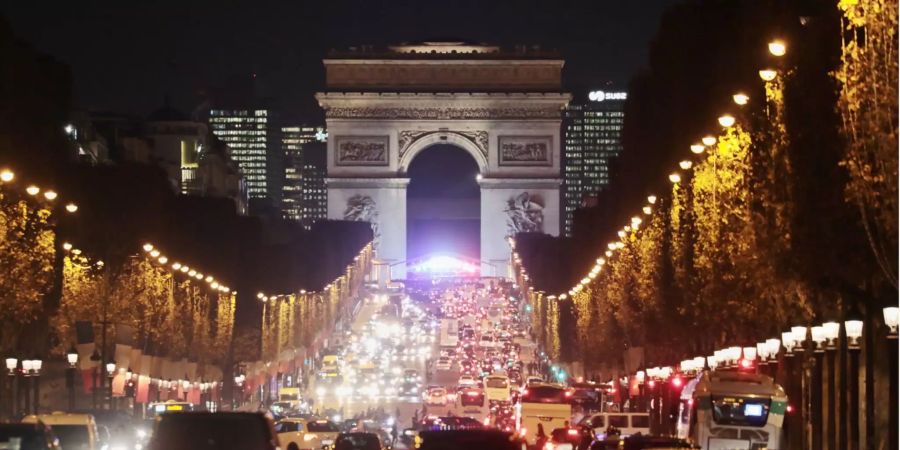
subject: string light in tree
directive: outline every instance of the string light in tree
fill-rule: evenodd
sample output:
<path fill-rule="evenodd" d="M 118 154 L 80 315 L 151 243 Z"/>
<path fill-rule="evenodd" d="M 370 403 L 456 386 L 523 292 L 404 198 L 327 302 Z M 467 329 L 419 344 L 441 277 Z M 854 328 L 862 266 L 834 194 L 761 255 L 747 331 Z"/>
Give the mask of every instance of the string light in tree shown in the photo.
<path fill-rule="evenodd" d="M 180 273 L 200 282 L 205 282 L 210 290 L 228 294 L 231 293 L 237 294 L 235 290 L 233 293 L 229 287 L 219 282 L 213 277 L 197 271 L 182 263 L 176 261 L 169 265 L 169 258 L 165 255 L 151 243 L 144 243 L 141 249 L 148 255 L 152 262 L 156 263 L 170 270 L 174 273 Z"/>

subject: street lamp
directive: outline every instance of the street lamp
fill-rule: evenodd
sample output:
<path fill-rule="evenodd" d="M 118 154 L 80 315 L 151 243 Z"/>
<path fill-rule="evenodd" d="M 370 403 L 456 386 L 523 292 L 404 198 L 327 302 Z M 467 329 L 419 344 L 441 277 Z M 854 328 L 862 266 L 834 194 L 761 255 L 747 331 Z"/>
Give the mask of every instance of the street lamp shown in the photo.
<path fill-rule="evenodd" d="M 785 350 L 785 388 L 788 398 L 798 406 L 797 413 L 786 416 L 787 448 L 802 448 L 803 438 L 803 413 L 805 405 L 802 399 L 802 383 L 797 379 L 802 377 L 803 354 L 807 331 L 806 326 L 793 326 L 790 331 L 783 332 L 781 340 Z"/>
<path fill-rule="evenodd" d="M 786 55 L 786 44 L 781 39 L 777 39 L 768 43 L 768 49 L 770 53 L 774 56 L 780 57 Z"/>
<path fill-rule="evenodd" d="M 113 378 L 115 377 L 116 365 L 114 361 L 108 361 L 105 365 L 105 367 L 108 379 L 108 389 L 107 394 L 109 397 L 109 409 L 111 410 L 115 409 L 113 399 L 113 388 L 112 390 Z"/>
<path fill-rule="evenodd" d="M 705 146 L 709 147 L 715 144 L 717 141 L 716 137 L 715 137 L 711 135 L 707 135 L 702 138 L 701 141 Z"/>
<path fill-rule="evenodd" d="M 689 160 L 681 160 L 683 161 L 679 162 L 679 167 L 684 170 L 689 170 L 692 166 L 692 162 Z"/>
<path fill-rule="evenodd" d="M 696 143 L 690 146 L 691 152 L 695 154 L 700 154 L 704 152 L 706 147 L 702 144 Z"/>
<path fill-rule="evenodd" d="M 676 172 L 674 172 L 668 176 L 669 180 L 674 184 L 678 184 L 681 180 L 681 175 Z"/>
<path fill-rule="evenodd" d="M 735 123 L 736 119 L 732 116 L 728 114 L 726 114 L 719 117 L 718 121 L 720 125 L 726 128 L 733 126 Z"/>
<path fill-rule="evenodd" d="M 78 361 L 78 353 L 73 345 L 66 353 L 66 357 L 68 364 L 66 371 L 66 384 L 68 392 L 68 407 L 69 411 L 74 411 L 75 407 L 75 381 L 76 365 Z"/>
<path fill-rule="evenodd" d="M 0 173 L 0 181 L 5 182 L 10 182 L 15 178 L 14 174 L 11 170 L 7 169 L 3 169 Z"/>
<path fill-rule="evenodd" d="M 859 371 L 860 339 L 863 333 L 863 321 L 853 317 L 844 321 L 844 327 L 847 337 L 847 341 L 849 357 L 849 376 L 847 377 L 849 384 L 848 390 L 849 394 L 849 428 L 848 437 L 850 442 L 859 442 L 860 437 L 859 418 Z"/>
<path fill-rule="evenodd" d="M 883 308 L 883 315 L 885 324 L 889 327 L 889 339 L 897 339 L 898 333 L 898 324 L 900 324 L 900 308 L 894 306 Z"/>
<path fill-rule="evenodd" d="M 8 371 L 9 383 L 11 392 L 10 399 L 10 410 L 9 412 L 11 417 L 15 417 L 17 414 L 17 403 L 18 405 L 17 396 L 17 381 L 16 372 L 18 365 L 18 359 L 14 357 L 9 357 L 5 359 L 5 364 Z"/>
<path fill-rule="evenodd" d="M 837 436 L 837 416 L 838 412 L 837 401 L 836 362 L 836 358 L 838 339 L 840 335 L 840 324 L 834 321 L 830 321 L 822 324 L 823 333 L 825 338 L 826 364 L 822 369 L 827 371 L 829 383 L 826 390 L 828 402 L 829 413 L 827 417 L 827 427 L 826 435 L 829 448 L 836 448 Z"/>
<path fill-rule="evenodd" d="M 885 324 L 890 328 L 887 336 L 888 342 L 888 352 L 887 356 L 889 367 L 889 421 L 890 427 L 888 441 L 896 444 L 898 440 L 898 431 L 895 426 L 898 420 L 898 405 L 896 399 L 898 395 L 898 387 L 897 383 L 898 373 L 897 344 L 898 346 L 898 322 L 900 322 L 900 308 L 893 306 L 883 308 L 883 316 Z"/>
<path fill-rule="evenodd" d="M 769 81 L 773 81 L 777 76 L 777 71 L 776 71 L 772 69 L 763 69 L 758 72 L 761 79 L 768 82 Z"/>
<path fill-rule="evenodd" d="M 740 106 L 743 106 L 747 104 L 749 100 L 749 96 L 743 93 L 737 93 L 732 96 L 734 103 Z"/>

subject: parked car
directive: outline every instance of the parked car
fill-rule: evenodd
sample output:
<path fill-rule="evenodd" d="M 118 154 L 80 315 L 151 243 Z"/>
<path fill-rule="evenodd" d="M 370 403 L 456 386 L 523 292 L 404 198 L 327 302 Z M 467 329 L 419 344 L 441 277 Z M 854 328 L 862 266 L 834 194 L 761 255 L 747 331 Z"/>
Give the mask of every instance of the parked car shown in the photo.
<path fill-rule="evenodd" d="M 148 446 L 148 450 L 188 450 L 205 449 L 228 450 L 277 450 L 279 445 L 272 421 L 260 413 L 216 412 L 218 413 L 198 412 L 186 412 L 184 413 L 171 413 L 160 416 Z"/>
<path fill-rule="evenodd" d="M 31 415 L 24 417 L 21 423 L 30 424 L 42 423 L 51 427 L 52 432 L 59 440 L 59 445 L 66 450 L 98 450 L 100 446 L 99 434 L 94 417 L 88 414 L 82 414 L 55 412 L 51 414 Z"/>
<path fill-rule="evenodd" d="M 43 450 L 60 450 L 59 442 L 49 426 L 40 422 L 38 423 L 4 423 L 0 424 L 0 449 Z"/>

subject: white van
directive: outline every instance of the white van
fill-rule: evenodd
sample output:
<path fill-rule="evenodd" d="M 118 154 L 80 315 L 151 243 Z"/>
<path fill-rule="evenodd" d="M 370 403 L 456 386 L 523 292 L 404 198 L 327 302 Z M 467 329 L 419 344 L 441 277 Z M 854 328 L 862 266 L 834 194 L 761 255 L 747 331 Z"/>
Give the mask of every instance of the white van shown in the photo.
<path fill-rule="evenodd" d="M 639 433 L 647 436 L 650 432 L 650 420 L 648 412 L 604 412 L 594 414 L 584 419 L 581 424 L 591 427 L 594 431 L 598 439 L 605 439 L 609 426 L 619 430 L 621 438 L 627 436 Z"/>
<path fill-rule="evenodd" d="M 78 414 L 59 412 L 55 412 L 51 414 L 30 415 L 23 418 L 22 423 L 34 424 L 40 422 L 48 425 L 59 440 L 60 446 L 66 450 L 96 450 L 100 449 L 97 427 L 93 416 L 89 414 Z"/>

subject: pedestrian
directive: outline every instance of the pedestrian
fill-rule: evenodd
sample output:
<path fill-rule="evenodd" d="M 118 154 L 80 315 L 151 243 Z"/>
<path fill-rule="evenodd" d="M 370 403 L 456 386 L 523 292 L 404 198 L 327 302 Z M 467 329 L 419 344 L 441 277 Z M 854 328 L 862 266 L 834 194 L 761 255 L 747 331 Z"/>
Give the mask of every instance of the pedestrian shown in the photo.
<path fill-rule="evenodd" d="M 535 444 L 535 448 L 539 449 L 543 449 L 547 441 L 547 436 L 544 431 L 543 425 L 538 422 L 537 427 Z"/>
<path fill-rule="evenodd" d="M 396 422 L 394 422 L 391 429 L 391 446 L 395 445 L 396 442 L 399 435 L 398 427 Z"/>

